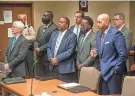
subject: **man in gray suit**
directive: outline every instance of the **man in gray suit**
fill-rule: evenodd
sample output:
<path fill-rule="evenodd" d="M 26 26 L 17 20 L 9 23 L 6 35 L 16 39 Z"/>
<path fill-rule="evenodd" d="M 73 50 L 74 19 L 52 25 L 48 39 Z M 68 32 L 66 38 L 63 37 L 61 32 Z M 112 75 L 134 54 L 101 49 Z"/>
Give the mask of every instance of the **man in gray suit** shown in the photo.
<path fill-rule="evenodd" d="M 48 57 L 51 63 L 50 66 L 50 70 L 53 71 L 53 72 L 58 74 L 59 79 L 65 82 L 74 82 L 76 76 L 75 71 L 76 71 L 75 68 L 74 56 L 73 56 L 75 49 L 76 43 L 76 39 L 77 39 L 75 34 L 71 31 L 68 29 L 70 22 L 70 21 L 67 17 L 63 17 L 59 20 L 59 24 L 58 27 L 59 31 L 57 31 L 53 32 L 49 41 L 48 45 L 47 54 L 48 52 Z"/>
<path fill-rule="evenodd" d="M 6 62 L 5 66 L 6 70 L 9 74 L 8 76 L 9 78 L 12 77 L 24 77 L 26 76 L 25 67 L 25 60 L 26 54 L 28 50 L 29 45 L 28 42 L 22 34 L 21 34 L 24 28 L 24 24 L 20 21 L 15 21 L 14 23 L 13 21 L 12 32 L 14 36 L 15 37 L 12 37 L 9 41 L 7 49 L 5 53 L 5 64 Z"/>
<path fill-rule="evenodd" d="M 37 45 L 35 45 L 35 47 L 34 51 L 36 52 L 38 61 L 40 62 L 37 63 L 36 70 L 36 75 L 39 76 L 46 76 L 44 75 L 48 76 L 50 72 L 49 71 L 49 62 L 47 56 L 47 46 L 49 45 L 47 45 L 49 41 L 50 37 L 52 33 L 52 32 L 57 30 L 57 28 L 56 24 L 53 23 L 53 12 L 51 11 L 45 11 L 43 15 L 42 20 L 43 24 L 39 27 L 36 39 Z"/>
<path fill-rule="evenodd" d="M 93 32 L 92 28 L 93 26 L 93 22 L 92 18 L 88 16 L 84 16 L 84 18 L 82 20 L 82 25 L 84 28 L 83 34 L 80 38 L 78 44 L 77 60 L 77 62 L 76 62 L 78 70 L 80 71 L 82 67 L 85 67 L 94 66 L 95 61 L 93 57 L 90 55 L 91 49 L 95 49 L 96 47 L 96 34 L 97 33 Z"/>
<path fill-rule="evenodd" d="M 115 28 L 122 32 L 123 36 L 124 35 L 126 43 L 126 46 L 128 50 L 131 48 L 132 44 L 132 33 L 125 25 L 125 17 L 124 13 L 115 13 L 113 19 Z M 128 58 L 126 62 L 127 70 L 127 71 L 131 71 L 129 69 L 129 60 Z"/>

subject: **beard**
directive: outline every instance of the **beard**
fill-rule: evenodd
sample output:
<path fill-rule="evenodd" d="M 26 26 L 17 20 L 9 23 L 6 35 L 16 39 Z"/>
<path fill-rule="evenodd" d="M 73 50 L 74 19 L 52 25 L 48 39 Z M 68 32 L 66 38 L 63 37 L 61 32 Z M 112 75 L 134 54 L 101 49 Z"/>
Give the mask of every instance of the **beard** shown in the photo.
<path fill-rule="evenodd" d="M 50 19 L 43 19 L 42 17 L 42 21 L 44 24 L 48 24 L 50 21 Z"/>

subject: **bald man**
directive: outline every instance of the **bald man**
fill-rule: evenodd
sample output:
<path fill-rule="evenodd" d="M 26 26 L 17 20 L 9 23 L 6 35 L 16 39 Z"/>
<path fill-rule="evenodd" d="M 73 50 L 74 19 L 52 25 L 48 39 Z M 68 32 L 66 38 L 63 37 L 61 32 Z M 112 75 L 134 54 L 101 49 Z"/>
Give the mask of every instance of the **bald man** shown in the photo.
<path fill-rule="evenodd" d="M 111 26 L 110 25 L 110 19 L 109 15 L 105 14 L 100 14 L 97 18 L 97 23 L 98 31 L 96 36 L 97 48 L 97 52 L 96 50 L 92 50 L 91 53 L 91 55 L 95 57 L 98 56 L 100 60 L 100 66 L 102 75 L 101 84 L 101 90 L 103 95 L 121 94 L 122 77 L 125 67 L 125 62 L 127 58 L 127 52 L 126 45 L 124 37 L 120 31 L 116 29 Z"/>

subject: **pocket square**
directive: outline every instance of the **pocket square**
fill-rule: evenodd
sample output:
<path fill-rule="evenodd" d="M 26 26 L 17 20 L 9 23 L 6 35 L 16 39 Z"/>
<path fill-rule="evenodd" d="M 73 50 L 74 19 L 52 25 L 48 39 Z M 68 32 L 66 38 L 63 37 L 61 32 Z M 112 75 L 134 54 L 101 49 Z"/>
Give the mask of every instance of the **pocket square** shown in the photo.
<path fill-rule="evenodd" d="M 105 42 L 105 44 L 109 44 L 111 42 L 106 41 L 108 42 Z"/>

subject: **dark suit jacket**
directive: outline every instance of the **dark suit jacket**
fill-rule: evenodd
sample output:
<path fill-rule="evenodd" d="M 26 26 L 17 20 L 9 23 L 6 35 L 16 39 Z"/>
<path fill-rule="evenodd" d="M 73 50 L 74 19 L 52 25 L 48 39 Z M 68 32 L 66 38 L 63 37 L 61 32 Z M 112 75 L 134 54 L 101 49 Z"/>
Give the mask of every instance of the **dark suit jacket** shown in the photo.
<path fill-rule="evenodd" d="M 68 29 L 64 36 L 62 40 L 57 53 L 56 58 L 58 58 L 59 63 L 58 66 L 58 71 L 61 73 L 70 73 L 75 72 L 75 65 L 73 53 L 74 53 L 77 40 L 76 42 L 76 40 L 77 38 L 75 34 L 69 30 Z M 48 58 L 52 58 L 54 57 L 54 53 L 56 41 L 59 33 L 60 32 L 56 31 L 54 32 L 53 32 L 49 41 L 48 46 L 47 52 L 48 54 Z M 51 64 L 50 65 L 50 70 L 52 70 L 54 66 Z"/>
<path fill-rule="evenodd" d="M 47 46 L 49 45 L 47 45 L 49 41 L 50 37 L 52 33 L 53 32 L 57 30 L 57 25 L 53 23 L 50 25 L 49 25 L 46 29 L 44 24 L 39 27 L 37 35 L 36 40 L 38 44 L 38 46 L 40 49 L 40 53 L 38 54 L 39 58 L 43 57 L 45 61 L 48 61 L 47 54 Z M 44 30 L 46 31 L 43 31 Z"/>
<path fill-rule="evenodd" d="M 79 65 L 77 64 L 81 64 L 85 67 L 92 66 L 94 66 L 95 61 L 93 57 L 90 56 L 90 51 L 95 48 L 96 48 L 96 33 L 92 31 L 88 34 L 88 35 L 83 43 L 83 46 L 81 42 L 82 42 L 82 38 L 84 38 L 84 35 L 81 36 L 78 43 L 78 47 L 77 58 L 77 63 L 75 64 Z"/>
<path fill-rule="evenodd" d="M 115 73 L 123 74 L 125 67 L 125 62 L 127 58 L 127 52 L 126 45 L 124 37 L 120 31 L 112 27 L 110 27 L 107 33 L 103 43 L 103 47 L 101 49 L 101 42 L 102 32 L 97 32 L 96 39 L 98 54 L 100 61 L 100 66 L 102 75 L 105 81 L 106 80 L 107 80 Z"/>
<path fill-rule="evenodd" d="M 23 35 L 20 35 L 17 40 L 12 50 L 11 51 L 12 46 L 13 38 L 10 39 L 8 45 L 6 52 L 5 51 L 6 61 L 4 62 L 8 63 L 10 68 L 11 68 L 12 72 L 10 74 L 11 77 L 15 77 L 20 76 L 24 77 L 26 75 L 25 68 L 25 60 L 26 54 L 28 50 L 29 44 L 28 42 Z"/>

